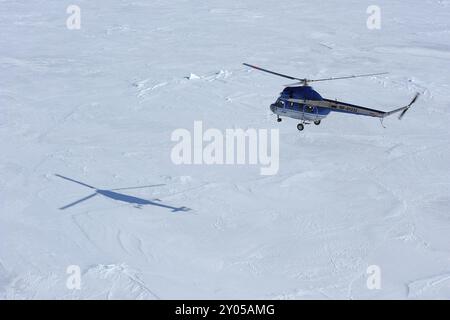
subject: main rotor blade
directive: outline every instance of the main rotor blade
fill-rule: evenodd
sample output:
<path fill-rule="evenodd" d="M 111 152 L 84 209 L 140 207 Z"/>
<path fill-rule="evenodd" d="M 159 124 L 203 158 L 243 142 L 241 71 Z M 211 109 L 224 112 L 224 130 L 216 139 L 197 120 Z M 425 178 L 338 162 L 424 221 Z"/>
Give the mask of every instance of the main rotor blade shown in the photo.
<path fill-rule="evenodd" d="M 67 205 L 60 208 L 58 209 L 63 210 L 64 210 L 75 205 L 87 200 L 97 195 L 97 193 L 94 193 L 88 196 L 71 203 Z"/>
<path fill-rule="evenodd" d="M 244 65 L 251 68 L 261 71 L 278 76 L 286 78 L 293 80 L 305 81 L 304 80 L 306 79 L 302 79 L 298 78 L 283 74 L 275 72 L 265 69 L 252 65 L 245 63 L 242 64 Z"/>
<path fill-rule="evenodd" d="M 354 78 L 365 77 L 388 74 L 388 72 L 377 73 L 365 74 L 347 76 L 339 77 L 334 77 L 319 79 L 311 79 L 293 77 L 291 76 L 279 73 L 266 69 L 261 68 L 257 66 L 252 65 L 245 63 L 242 64 L 246 66 L 260 71 L 261 71 L 278 76 L 293 80 L 297 80 L 301 82 L 299 84 L 289 85 L 287 86 L 296 86 L 302 84 L 306 84 L 309 82 L 329 81 L 334 80 L 349 79 Z"/>
<path fill-rule="evenodd" d="M 157 184 L 155 185 L 140 186 L 134 187 L 129 187 L 121 188 L 111 189 L 112 191 L 125 190 L 137 189 L 148 188 L 162 186 L 166 185 L 164 184 Z"/>
<path fill-rule="evenodd" d="M 309 82 L 315 82 L 324 81 L 337 80 L 354 78 L 363 77 L 367 77 L 371 76 L 388 74 L 388 72 L 385 72 L 381 73 L 377 73 L 367 74 L 355 75 L 340 77 L 335 77 L 319 79 L 307 80 Z"/>
<path fill-rule="evenodd" d="M 55 174 L 55 176 L 59 177 L 66 180 L 79 184 L 89 188 L 97 190 L 96 189 L 96 188 L 92 186 L 86 184 L 82 182 L 78 181 L 75 180 L 58 174 Z"/>

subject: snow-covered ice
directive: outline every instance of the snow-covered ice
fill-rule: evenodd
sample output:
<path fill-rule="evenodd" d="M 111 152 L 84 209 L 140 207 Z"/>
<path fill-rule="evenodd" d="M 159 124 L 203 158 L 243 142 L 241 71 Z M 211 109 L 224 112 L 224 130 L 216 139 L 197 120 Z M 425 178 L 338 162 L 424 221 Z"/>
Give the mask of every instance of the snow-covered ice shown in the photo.
<path fill-rule="evenodd" d="M 195 298 L 334 299 L 394 298 L 405 299 L 450 299 L 450 1 L 376 1 L 381 9 L 381 30 L 371 30 L 366 27 L 368 1 L 315 1 L 121 0 L 75 1 L 81 9 L 81 30 L 66 29 L 68 1 L 0 0 L 0 299 L 60 298 L 135 299 Z M 260 176 L 258 168 L 250 166 L 175 166 L 171 161 L 171 132 L 178 128 L 191 129 L 197 119 L 210 128 L 280 128 L 280 167 L 277 176 Z M 405 105 L 418 90 L 424 94 L 400 122 L 395 116 L 384 121 L 385 128 L 375 119 L 333 113 L 318 126 L 309 126 L 300 134 L 293 119 L 278 124 L 268 109 L 287 81 L 243 67 L 242 62 L 254 63 L 284 73 L 311 78 L 389 71 L 388 75 L 360 79 L 318 83 L 313 87 L 325 97 L 386 110 Z M 67 267 L 76 264 L 82 271 L 80 291 L 67 289 Z M 373 265 L 381 267 L 381 290 L 368 290 L 366 267 Z M 58 177 L 55 173 L 97 188 L 96 195 L 65 210 L 58 209 L 93 193 L 90 188 Z M 140 189 L 112 190 L 145 185 Z M 170 208 L 186 208 L 175 212 Z"/>

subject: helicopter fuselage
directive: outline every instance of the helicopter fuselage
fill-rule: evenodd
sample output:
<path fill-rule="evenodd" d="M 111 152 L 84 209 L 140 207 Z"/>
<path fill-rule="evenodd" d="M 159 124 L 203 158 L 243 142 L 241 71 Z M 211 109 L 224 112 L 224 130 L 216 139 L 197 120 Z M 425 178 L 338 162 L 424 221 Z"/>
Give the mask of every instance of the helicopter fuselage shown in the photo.
<path fill-rule="evenodd" d="M 271 111 L 278 116 L 288 117 L 304 121 L 319 121 L 326 117 L 330 113 L 330 109 L 287 101 L 291 99 L 320 101 L 324 100 L 319 93 L 314 90 L 311 86 L 299 86 L 297 87 L 286 87 L 281 93 L 278 99 L 270 107 Z"/>

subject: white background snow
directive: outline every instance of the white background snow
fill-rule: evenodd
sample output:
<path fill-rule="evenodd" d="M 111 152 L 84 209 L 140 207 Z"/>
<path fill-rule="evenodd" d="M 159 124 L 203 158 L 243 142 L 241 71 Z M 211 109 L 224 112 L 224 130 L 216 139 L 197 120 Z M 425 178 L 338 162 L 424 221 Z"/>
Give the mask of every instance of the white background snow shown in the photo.
<path fill-rule="evenodd" d="M 450 298 L 450 2 L 445 0 L 386 1 L 329 1 L 143 0 L 53 1 L 0 0 L 0 299 L 44 298 L 147 299 L 189 298 L 340 299 L 388 298 Z M 194 120 L 202 120 L 205 128 L 280 128 L 280 170 L 276 176 L 261 176 L 256 166 L 175 166 L 170 159 L 172 131 L 178 128 L 192 129 Z M 309 126 L 300 134 L 293 119 L 278 124 L 268 109 L 288 80 L 249 70 L 240 63 L 244 61 L 296 76 L 314 78 L 372 72 L 390 71 L 390 75 L 359 79 L 318 83 L 314 87 L 325 97 L 385 110 L 406 105 L 417 90 L 424 94 L 400 122 L 395 116 L 386 120 L 384 129 L 376 119 L 333 113 L 318 126 Z M 189 207 L 190 211 L 173 213 L 169 209 L 152 205 L 136 206 L 99 195 L 65 210 L 57 209 L 92 193 L 89 188 L 55 177 L 55 173 L 104 189 L 163 184 L 157 187 L 120 191 L 124 194 L 175 207 Z M 81 30 L 66 29 L 67 7 L 73 3 L 81 7 Z M 79 265 L 82 271 L 81 291 L 66 288 L 68 265 Z M 381 266 L 381 290 L 368 290 L 366 268 L 371 265 Z M 366 25 L 368 5 L 381 7 L 381 30 L 369 30 Z"/>

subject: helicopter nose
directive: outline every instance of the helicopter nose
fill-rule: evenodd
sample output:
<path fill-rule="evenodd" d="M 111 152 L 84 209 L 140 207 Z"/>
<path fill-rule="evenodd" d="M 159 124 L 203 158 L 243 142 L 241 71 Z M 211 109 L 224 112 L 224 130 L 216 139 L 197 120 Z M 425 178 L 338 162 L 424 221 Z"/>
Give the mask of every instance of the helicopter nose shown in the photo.
<path fill-rule="evenodd" d="M 275 104 L 271 104 L 270 106 L 270 110 L 274 113 L 275 113 L 276 108 Z"/>

